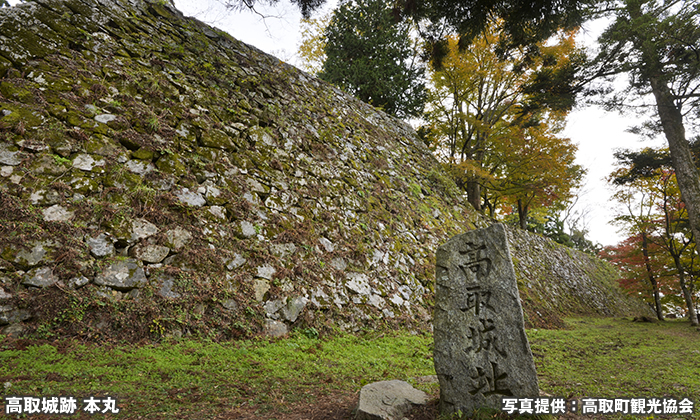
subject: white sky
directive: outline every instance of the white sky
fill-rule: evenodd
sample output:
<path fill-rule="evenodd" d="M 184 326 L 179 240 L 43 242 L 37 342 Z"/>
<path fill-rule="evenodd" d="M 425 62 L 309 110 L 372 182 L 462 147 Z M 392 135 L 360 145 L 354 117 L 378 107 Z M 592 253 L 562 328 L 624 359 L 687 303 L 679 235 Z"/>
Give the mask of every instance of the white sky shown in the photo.
<path fill-rule="evenodd" d="M 615 203 L 610 201 L 611 191 L 604 179 L 613 169 L 613 152 L 620 148 L 638 149 L 642 147 L 665 145 L 661 141 L 654 144 L 646 142 L 641 144 L 639 137 L 626 132 L 626 129 L 635 123 L 634 117 L 605 112 L 598 107 L 581 107 L 570 114 L 564 136 L 571 138 L 579 147 L 576 162 L 588 170 L 585 182 L 585 193 L 581 197 L 577 206 L 578 211 L 587 212 L 586 225 L 589 230 L 589 239 L 604 245 L 613 245 L 623 239 L 608 222 L 614 217 L 613 207 Z M 299 24 L 301 17 L 297 8 L 286 0 L 282 0 L 277 7 L 258 7 L 258 11 L 266 18 L 247 11 L 235 12 L 226 10 L 217 0 L 174 0 L 176 7 L 186 15 L 191 16 L 227 32 L 237 39 L 252 45 L 291 64 L 297 64 L 296 53 L 300 40 Z M 592 44 L 606 23 L 594 22 L 585 27 L 585 33 L 579 37 L 579 41 L 587 45 Z M 331 9 L 335 1 L 329 0 L 329 4 L 320 11 L 319 15 Z M 16 4 L 19 0 L 10 0 L 10 4 Z"/>

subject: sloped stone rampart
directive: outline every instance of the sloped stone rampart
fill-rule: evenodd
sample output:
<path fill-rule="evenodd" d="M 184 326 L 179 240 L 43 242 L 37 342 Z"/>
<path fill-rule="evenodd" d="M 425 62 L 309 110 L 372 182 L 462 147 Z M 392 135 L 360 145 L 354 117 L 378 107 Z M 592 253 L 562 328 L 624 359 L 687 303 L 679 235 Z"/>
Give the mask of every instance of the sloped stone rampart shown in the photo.
<path fill-rule="evenodd" d="M 12 333 L 76 336 L 86 339 L 115 336 L 128 340 L 187 334 L 220 339 L 250 336 L 275 323 L 276 330 L 340 327 L 347 330 L 393 326 L 410 329 L 429 328 L 434 286 L 434 250 L 447 238 L 490 222 L 472 212 L 433 156 L 408 125 L 266 54 L 196 20 L 183 17 L 169 2 L 160 0 L 39 0 L 0 10 L 0 282 L 4 324 L 13 322 Z M 271 314 L 265 310 L 278 300 L 288 306 Z"/>
<path fill-rule="evenodd" d="M 562 314 L 573 316 L 622 316 L 636 314 L 653 315 L 652 309 L 640 300 L 627 295 L 618 285 L 619 273 L 612 265 L 591 255 L 568 248 L 543 237 L 514 229 L 507 229 L 509 244 L 517 279 L 527 327 L 563 327 Z"/>

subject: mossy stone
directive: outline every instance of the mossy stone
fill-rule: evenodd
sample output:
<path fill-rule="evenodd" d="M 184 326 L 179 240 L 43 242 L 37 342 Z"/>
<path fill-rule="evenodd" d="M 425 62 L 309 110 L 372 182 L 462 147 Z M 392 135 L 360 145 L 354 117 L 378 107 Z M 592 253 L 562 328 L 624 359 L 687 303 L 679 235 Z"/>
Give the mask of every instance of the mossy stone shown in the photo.
<path fill-rule="evenodd" d="M 14 262 L 17 256 L 18 251 L 17 249 L 13 247 L 7 246 L 0 253 L 0 258 L 4 259 L 6 261 L 10 262 Z"/>
<path fill-rule="evenodd" d="M 218 129 L 214 129 L 202 132 L 200 139 L 200 145 L 207 147 L 227 150 L 235 153 L 239 148 L 234 137 Z"/>
<path fill-rule="evenodd" d="M 156 153 L 143 147 L 133 152 L 132 153 L 132 157 L 136 159 L 152 161 L 156 155 Z"/>
<path fill-rule="evenodd" d="M 62 114 L 67 111 L 65 107 L 62 103 L 53 103 L 53 102 L 49 100 L 50 105 L 47 108 L 48 113 L 53 117 L 61 119 Z"/>
<path fill-rule="evenodd" d="M 72 85 L 70 80 L 69 80 L 62 77 L 52 80 L 49 79 L 49 86 L 52 92 L 67 92 L 72 89 Z"/>
<path fill-rule="evenodd" d="M 102 225 L 110 234 L 119 240 L 124 242 L 128 241 L 131 237 L 132 231 L 132 224 L 130 219 L 126 215 L 122 214 L 118 214 L 110 218 L 103 219 Z M 116 201 L 117 202 L 121 200 L 117 199 L 115 200 L 109 200 L 112 202 Z"/>
<path fill-rule="evenodd" d="M 158 169 L 163 172 L 169 174 L 177 176 L 181 176 L 188 173 L 188 169 L 180 155 L 175 153 L 169 153 L 159 158 L 155 164 Z"/>
<path fill-rule="evenodd" d="M 40 13 L 35 14 L 35 17 L 55 32 L 68 39 L 76 39 L 82 36 L 82 33 L 74 26 L 70 24 L 57 13 L 54 10 L 64 8 L 59 4 L 53 4 L 52 6 L 53 10 L 46 8 L 43 8 Z M 67 13 L 69 10 L 64 9 Z"/>
<path fill-rule="evenodd" d="M 25 88 L 18 86 L 11 82 L 7 81 L 0 82 L 0 93 L 7 98 L 17 100 L 24 103 L 29 102 L 32 96 L 32 92 Z"/>
<path fill-rule="evenodd" d="M 72 154 L 73 150 L 73 145 L 68 139 L 64 138 L 62 139 L 57 139 L 49 141 L 49 145 L 54 153 L 61 157 L 66 158 Z"/>
<path fill-rule="evenodd" d="M 14 104 L 4 102 L 0 104 L 0 110 L 5 111 L 0 114 L 2 116 L 1 120 L 7 127 L 16 127 L 21 123 L 26 128 L 38 127 L 43 122 L 39 114 L 34 112 L 29 108 L 22 107 Z"/>
<path fill-rule="evenodd" d="M 238 104 L 238 107 L 245 111 L 249 111 L 253 108 L 252 107 L 248 101 L 248 100 L 244 98 L 240 100 Z"/>
<path fill-rule="evenodd" d="M 60 175 L 70 170 L 70 160 L 54 155 L 50 155 L 46 153 L 42 153 L 39 157 L 33 160 L 30 166 L 30 170 L 36 174 L 53 175 Z"/>
<path fill-rule="evenodd" d="M 191 121 L 193 126 L 199 129 L 200 129 L 200 134 L 209 131 L 211 128 L 211 123 L 206 120 L 200 117 L 198 117 Z M 191 110 L 194 111 L 196 110 Z"/>
<path fill-rule="evenodd" d="M 61 115 L 61 119 L 66 122 L 70 126 L 75 127 L 79 127 L 86 123 L 85 119 L 80 116 L 81 115 L 74 111 L 69 111 Z"/>
<path fill-rule="evenodd" d="M 108 157 L 118 155 L 125 153 L 125 150 L 119 146 L 119 144 L 109 137 L 98 134 L 92 134 L 83 147 L 87 153 Z"/>
<path fill-rule="evenodd" d="M 12 62 L 8 60 L 1 56 L 0 57 L 0 77 L 5 77 L 9 69 L 13 68 L 13 66 Z"/>
<path fill-rule="evenodd" d="M 104 181 L 104 185 L 110 187 L 133 188 L 141 185 L 142 181 L 142 177 L 126 170 L 121 170 L 114 173 L 109 173 L 105 175 Z"/>
<path fill-rule="evenodd" d="M 119 135 L 118 138 L 120 144 L 125 147 L 129 150 L 134 151 L 138 150 L 141 146 L 138 141 L 133 137 L 135 136 L 127 135 Z"/>
<path fill-rule="evenodd" d="M 77 176 L 70 180 L 69 184 L 74 192 L 79 193 L 86 196 L 92 194 L 98 193 L 101 189 L 101 183 L 99 182 L 99 178 L 93 178 L 81 176 Z"/>
<path fill-rule="evenodd" d="M 196 147 L 194 151 L 194 155 L 199 157 L 206 163 L 210 163 L 219 162 L 225 160 L 227 161 L 229 154 L 219 149 L 208 147 Z"/>
<path fill-rule="evenodd" d="M 93 123 L 88 121 L 81 126 L 81 128 L 85 128 L 95 133 L 103 135 L 108 135 L 111 131 L 110 127 L 106 125 L 102 124 Z"/>

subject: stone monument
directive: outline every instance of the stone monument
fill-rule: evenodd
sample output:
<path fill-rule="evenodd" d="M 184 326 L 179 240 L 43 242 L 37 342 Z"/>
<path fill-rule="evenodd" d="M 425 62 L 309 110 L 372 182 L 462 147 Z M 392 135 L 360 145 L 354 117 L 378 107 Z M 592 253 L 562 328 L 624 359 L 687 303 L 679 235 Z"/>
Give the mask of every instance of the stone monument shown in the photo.
<path fill-rule="evenodd" d="M 523 314 L 504 225 L 496 224 L 488 228 L 468 232 L 454 237 L 438 248 L 436 262 L 436 301 L 434 313 L 434 362 L 440 385 L 440 412 L 447 415 L 460 412 L 466 417 L 482 406 L 500 409 L 502 397 L 539 397 L 539 390 L 534 361 L 524 328 Z"/>

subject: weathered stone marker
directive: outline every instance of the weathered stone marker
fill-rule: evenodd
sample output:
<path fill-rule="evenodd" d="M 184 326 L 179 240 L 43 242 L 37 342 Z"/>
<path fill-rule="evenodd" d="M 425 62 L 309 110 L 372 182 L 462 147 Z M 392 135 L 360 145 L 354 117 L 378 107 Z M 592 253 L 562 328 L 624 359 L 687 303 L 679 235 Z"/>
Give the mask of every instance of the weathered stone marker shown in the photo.
<path fill-rule="evenodd" d="M 485 229 L 471 231 L 454 237 L 438 248 L 436 264 L 436 300 L 434 316 L 434 363 L 440 384 L 440 412 L 445 415 L 460 412 L 467 417 L 480 407 L 501 408 L 502 397 L 539 397 L 539 389 L 533 358 L 524 328 L 523 314 L 504 226 L 497 224 Z"/>

